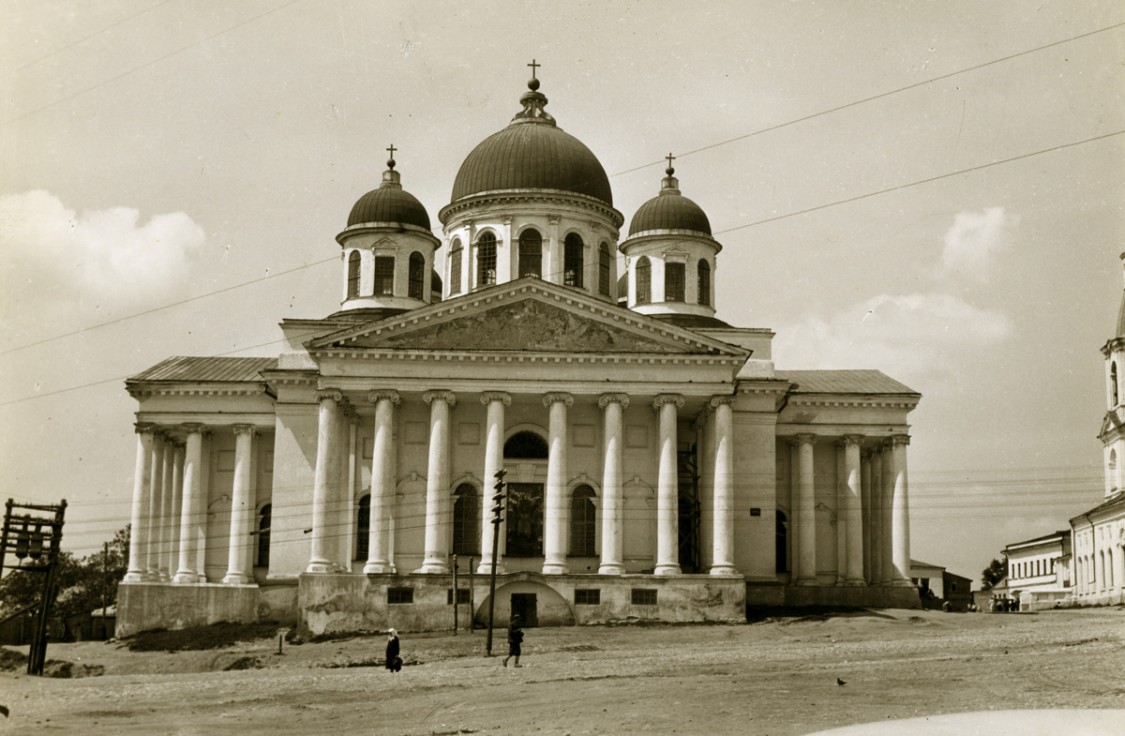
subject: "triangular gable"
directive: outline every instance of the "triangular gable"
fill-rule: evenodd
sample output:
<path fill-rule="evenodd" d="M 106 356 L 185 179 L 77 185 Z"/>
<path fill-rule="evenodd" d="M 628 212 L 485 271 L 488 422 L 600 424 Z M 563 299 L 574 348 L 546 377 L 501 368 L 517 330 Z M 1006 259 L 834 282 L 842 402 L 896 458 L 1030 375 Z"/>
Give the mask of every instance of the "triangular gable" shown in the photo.
<path fill-rule="evenodd" d="M 343 330 L 307 343 L 310 349 L 369 349 L 494 352 L 509 351 L 551 353 L 703 354 L 745 358 L 750 352 L 706 336 L 600 301 L 570 288 L 527 278 L 419 309 L 395 317 Z"/>

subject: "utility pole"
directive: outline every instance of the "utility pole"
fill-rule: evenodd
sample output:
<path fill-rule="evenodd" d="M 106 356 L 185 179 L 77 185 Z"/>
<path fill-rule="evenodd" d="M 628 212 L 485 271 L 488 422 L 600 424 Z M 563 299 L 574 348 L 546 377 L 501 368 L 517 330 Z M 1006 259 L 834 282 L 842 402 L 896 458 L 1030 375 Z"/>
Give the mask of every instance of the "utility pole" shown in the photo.
<path fill-rule="evenodd" d="M 452 592 L 453 614 L 453 635 L 456 636 L 458 632 L 459 624 L 458 618 L 459 604 L 458 569 L 458 559 L 456 554 L 452 554 Z"/>
<path fill-rule="evenodd" d="M 496 569 L 498 549 L 498 542 L 504 507 L 504 478 L 507 471 L 501 467 L 495 474 L 497 481 L 494 486 L 495 491 L 493 495 L 492 516 L 491 522 L 494 528 L 492 538 L 492 550 L 489 591 L 489 619 L 486 643 L 486 650 L 487 656 L 492 656 L 493 627 L 494 619 L 495 597 Z"/>
<path fill-rule="evenodd" d="M 105 541 L 103 549 L 103 555 L 101 595 L 102 602 L 101 619 L 101 627 L 103 640 L 106 636 L 107 604 L 107 583 L 108 565 L 109 543 Z"/>
<path fill-rule="evenodd" d="M 0 569 L 7 568 L 43 574 L 43 584 L 37 619 L 29 654 L 27 671 L 29 675 L 42 675 L 45 662 L 49 620 L 57 590 L 58 558 L 61 547 L 62 532 L 67 501 L 63 500 L 57 505 L 15 504 L 14 499 L 7 499 L 3 527 L 0 533 Z M 7 549 L 13 549 L 16 560 L 15 564 L 8 564 L 6 557 Z M 52 517 L 40 513 L 13 514 L 13 509 L 53 513 Z"/>

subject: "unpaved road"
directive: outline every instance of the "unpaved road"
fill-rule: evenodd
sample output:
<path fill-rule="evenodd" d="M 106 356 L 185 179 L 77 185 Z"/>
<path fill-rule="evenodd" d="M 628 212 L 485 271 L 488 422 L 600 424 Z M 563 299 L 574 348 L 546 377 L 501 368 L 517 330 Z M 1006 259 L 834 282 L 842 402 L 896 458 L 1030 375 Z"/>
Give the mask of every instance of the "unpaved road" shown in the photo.
<path fill-rule="evenodd" d="M 482 657 L 484 634 L 402 635 L 406 667 L 396 676 L 373 664 L 381 655 L 382 639 L 364 638 L 290 646 L 279 657 L 276 640 L 263 640 L 218 651 L 134 654 L 114 643 L 52 644 L 47 657 L 106 669 L 103 676 L 70 679 L 36 678 L 10 672 L 0 674 L 0 703 L 10 706 L 11 716 L 0 720 L 0 734 L 222 734 L 288 736 L 311 734 L 390 734 L 398 736 L 445 734 L 682 734 L 783 736 L 860 723 L 964 711 L 1028 709 L 1125 709 L 1125 610 L 1117 608 L 1020 614 L 951 614 L 929 611 L 874 611 L 857 614 L 776 619 L 734 626 L 603 627 L 528 630 L 522 669 L 502 668 L 499 657 Z M 217 672 L 237 661 L 258 664 L 256 668 Z"/>

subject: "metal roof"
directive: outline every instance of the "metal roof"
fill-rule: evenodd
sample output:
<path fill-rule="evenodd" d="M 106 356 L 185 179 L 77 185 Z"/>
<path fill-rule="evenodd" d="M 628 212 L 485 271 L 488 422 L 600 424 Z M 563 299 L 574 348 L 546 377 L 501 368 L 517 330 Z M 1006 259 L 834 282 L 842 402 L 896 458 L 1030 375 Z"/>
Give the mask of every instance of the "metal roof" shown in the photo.
<path fill-rule="evenodd" d="M 822 393 L 845 394 L 907 394 L 921 396 L 918 392 L 891 378 L 878 370 L 777 370 L 777 377 L 799 384 L 794 393 L 801 394 Z"/>
<path fill-rule="evenodd" d="M 263 381 L 261 371 L 277 368 L 277 359 L 272 357 L 203 357 L 175 356 L 167 359 L 128 379 L 127 382 L 151 381 L 182 382 L 258 382 Z"/>

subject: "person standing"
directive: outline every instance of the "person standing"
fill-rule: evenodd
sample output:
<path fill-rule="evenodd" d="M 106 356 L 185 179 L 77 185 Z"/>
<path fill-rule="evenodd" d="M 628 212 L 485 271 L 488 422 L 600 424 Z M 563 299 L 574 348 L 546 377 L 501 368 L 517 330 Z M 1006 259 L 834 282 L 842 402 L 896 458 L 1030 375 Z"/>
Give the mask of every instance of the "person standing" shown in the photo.
<path fill-rule="evenodd" d="M 396 673 L 400 671 L 402 667 L 402 659 L 400 656 L 400 642 L 396 630 L 392 628 L 387 631 L 388 636 L 385 655 L 385 668 L 392 673 Z"/>
<path fill-rule="evenodd" d="M 521 647 L 523 639 L 523 633 L 520 627 L 520 618 L 517 616 L 513 616 L 509 624 L 507 633 L 508 651 L 508 655 L 503 660 L 503 666 L 506 667 L 509 659 L 514 657 L 514 667 L 521 667 L 520 663 Z"/>

